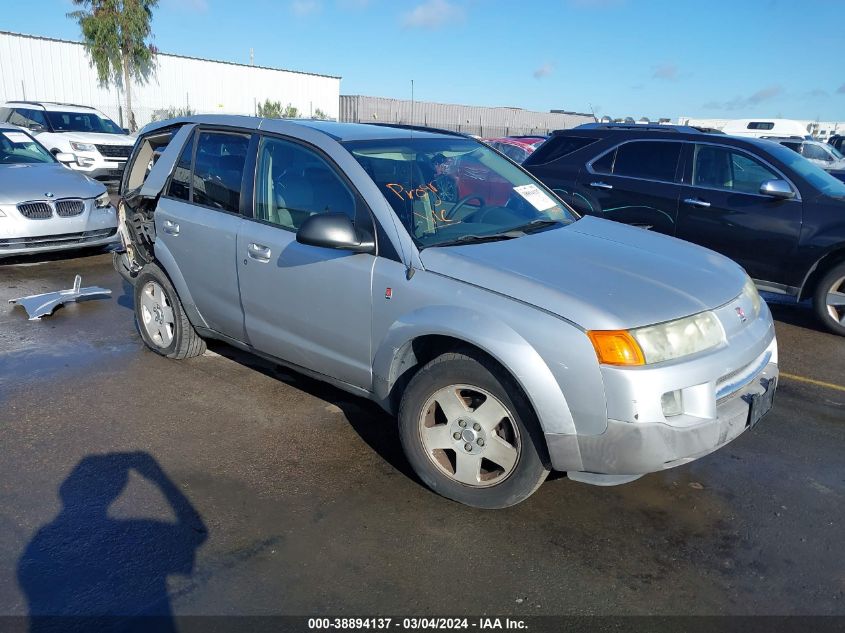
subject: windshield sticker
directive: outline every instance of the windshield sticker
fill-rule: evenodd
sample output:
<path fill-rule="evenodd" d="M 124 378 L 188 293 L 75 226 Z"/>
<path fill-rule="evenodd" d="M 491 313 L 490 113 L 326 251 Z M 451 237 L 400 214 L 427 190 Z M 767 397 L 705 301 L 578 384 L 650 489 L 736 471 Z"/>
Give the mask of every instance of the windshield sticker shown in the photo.
<path fill-rule="evenodd" d="M 545 211 L 556 206 L 556 202 L 534 184 L 526 184 L 528 185 L 517 186 L 512 189 L 521 196 L 539 211 Z"/>
<path fill-rule="evenodd" d="M 27 143 L 27 144 L 32 142 L 31 138 L 25 134 L 21 132 L 3 132 L 3 134 L 7 139 L 13 143 L 20 144 Z"/>

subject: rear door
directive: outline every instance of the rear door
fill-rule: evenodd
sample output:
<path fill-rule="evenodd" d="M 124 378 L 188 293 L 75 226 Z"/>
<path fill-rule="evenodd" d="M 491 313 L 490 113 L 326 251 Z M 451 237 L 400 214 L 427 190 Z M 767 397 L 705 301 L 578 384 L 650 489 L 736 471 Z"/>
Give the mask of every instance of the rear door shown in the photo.
<path fill-rule="evenodd" d="M 708 247 L 729 257 L 744 267 L 755 280 L 775 282 L 784 278 L 783 264 L 796 247 L 802 224 L 802 202 L 797 188 L 790 182 L 797 196 L 790 200 L 780 200 L 759 193 L 763 182 L 777 179 L 788 180 L 780 171 L 760 157 L 741 149 L 706 143 L 689 143 L 687 152 L 688 157 L 679 214 L 677 237 Z"/>
<path fill-rule="evenodd" d="M 290 139 L 274 137 L 262 137 L 258 150 L 252 218 L 244 220 L 237 238 L 239 279 L 247 334 L 251 345 L 258 350 L 319 373 L 365 389 L 372 385 L 371 360 L 372 276 L 376 256 L 299 244 L 295 234 L 305 220 L 315 214 L 339 212 L 348 214 L 359 230 L 372 234 L 373 224 L 368 210 L 359 196 L 331 162 L 313 147 Z"/>
<path fill-rule="evenodd" d="M 236 239 L 242 219 L 240 211 L 245 161 L 251 135 L 230 130 L 198 128 L 186 144 L 156 209 L 155 218 L 156 236 L 156 256 L 166 265 L 171 276 L 181 275 L 194 306 L 209 328 L 237 340 L 244 340 L 243 314 L 240 304 L 236 259 Z"/>
<path fill-rule="evenodd" d="M 670 235 L 674 234 L 680 193 L 681 157 L 683 145 L 680 141 L 649 140 L 625 141 L 588 163 L 580 173 L 576 192 L 588 207 L 590 214 L 656 231 Z"/>

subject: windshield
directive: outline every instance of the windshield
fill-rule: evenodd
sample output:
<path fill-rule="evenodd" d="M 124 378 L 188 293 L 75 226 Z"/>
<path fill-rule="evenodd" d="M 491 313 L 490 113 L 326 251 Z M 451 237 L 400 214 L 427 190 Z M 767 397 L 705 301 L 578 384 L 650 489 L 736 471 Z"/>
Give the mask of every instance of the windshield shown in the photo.
<path fill-rule="evenodd" d="M 4 165 L 15 164 L 50 163 L 56 162 L 52 155 L 40 144 L 27 134 L 21 131 L 1 131 L 0 136 L 0 164 Z"/>
<path fill-rule="evenodd" d="M 398 217 L 420 248 L 442 245 L 510 232 L 509 237 L 517 237 L 532 227 L 539 228 L 555 222 L 570 223 L 579 217 L 567 207 L 545 186 L 487 146 L 470 139 L 456 138 L 410 138 L 347 142 L 345 146 L 373 179 L 392 207 Z"/>
<path fill-rule="evenodd" d="M 845 184 L 824 170 L 800 155 L 779 144 L 772 144 L 769 150 L 776 158 L 794 170 L 815 188 L 825 195 L 837 197 L 845 197 Z"/>
<path fill-rule="evenodd" d="M 845 156 L 839 150 L 834 147 L 830 145 L 825 144 L 824 146 L 826 150 L 834 156 L 838 160 L 845 158 Z"/>
<path fill-rule="evenodd" d="M 75 112 L 47 111 L 45 114 L 53 130 L 57 132 L 79 132 L 117 134 L 124 134 L 124 131 L 114 122 L 93 112 Z"/>

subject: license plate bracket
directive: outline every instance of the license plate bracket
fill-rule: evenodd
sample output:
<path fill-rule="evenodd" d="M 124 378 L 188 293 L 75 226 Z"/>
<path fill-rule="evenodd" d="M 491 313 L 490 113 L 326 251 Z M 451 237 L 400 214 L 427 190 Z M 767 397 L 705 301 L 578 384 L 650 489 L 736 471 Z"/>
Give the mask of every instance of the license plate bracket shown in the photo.
<path fill-rule="evenodd" d="M 769 412 L 772 407 L 777 385 L 777 378 L 770 379 L 762 379 L 760 382 L 764 384 L 765 392 L 758 394 L 752 394 L 750 397 L 751 404 L 746 424 L 747 429 L 755 426 L 759 421 L 763 417 Z"/>

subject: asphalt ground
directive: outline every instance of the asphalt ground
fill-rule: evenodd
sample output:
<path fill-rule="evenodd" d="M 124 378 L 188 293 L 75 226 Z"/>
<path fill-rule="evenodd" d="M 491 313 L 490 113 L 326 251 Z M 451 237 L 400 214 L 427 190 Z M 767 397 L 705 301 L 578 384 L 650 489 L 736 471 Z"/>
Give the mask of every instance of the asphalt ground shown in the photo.
<path fill-rule="evenodd" d="M 99 252 L 0 261 L 0 615 L 32 613 L 289 614 L 547 615 L 568 614 L 845 614 L 845 339 L 821 331 L 807 308 L 775 306 L 782 376 L 773 411 L 754 428 L 723 449 L 693 463 L 614 488 L 591 487 L 554 474 L 528 501 L 494 513 L 470 509 L 434 495 L 413 476 L 402 454 L 393 420 L 372 404 L 215 342 L 205 356 L 185 361 L 170 361 L 145 349 L 135 329 L 131 288 L 112 270 L 110 255 Z M 69 287 L 78 272 L 85 284 L 111 288 L 112 297 L 67 305 L 37 323 L 7 299 Z"/>

